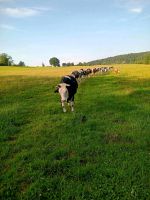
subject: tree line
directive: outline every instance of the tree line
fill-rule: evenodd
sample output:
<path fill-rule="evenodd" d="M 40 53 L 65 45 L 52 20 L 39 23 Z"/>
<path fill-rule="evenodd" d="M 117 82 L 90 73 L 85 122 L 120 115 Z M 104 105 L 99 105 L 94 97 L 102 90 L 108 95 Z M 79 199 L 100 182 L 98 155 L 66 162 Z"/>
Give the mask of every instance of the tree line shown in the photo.
<path fill-rule="evenodd" d="M 72 62 L 62 63 L 62 67 L 63 66 L 88 66 L 95 65 L 112 64 L 150 64 L 150 51 L 146 51 L 148 52 L 135 53 L 120 55 L 112 57 L 110 57 L 103 59 L 96 60 L 89 62 L 80 62 L 77 64 L 76 65 Z M 12 57 L 5 53 L 1 53 L 3 54 L 0 54 L 0 66 L 26 66 L 25 63 L 26 62 L 21 61 L 17 64 L 15 64 L 12 58 Z M 53 57 L 49 59 L 49 62 L 50 66 L 59 67 L 61 66 L 60 64 L 60 60 L 56 57 Z M 45 65 L 42 61 L 42 67 L 45 67 Z"/>
<path fill-rule="evenodd" d="M 12 57 L 5 53 L 1 53 L 3 54 L 0 54 L 0 66 L 26 66 L 25 63 L 26 62 L 21 61 L 17 64 L 15 64 L 12 58 Z M 61 66 L 60 64 L 60 60 L 56 57 L 53 57 L 49 59 L 49 62 L 50 66 L 59 67 Z M 72 66 L 76 65 L 72 62 L 67 62 L 69 63 L 62 63 L 62 67 L 63 66 Z M 81 63 L 81 62 L 78 64 L 77 65 L 81 66 L 85 65 L 85 63 Z M 43 61 L 41 65 L 43 67 L 45 67 L 45 65 Z"/>
<path fill-rule="evenodd" d="M 3 54 L 0 54 L 0 66 L 25 66 L 25 63 L 22 61 L 21 61 L 17 64 L 15 64 L 12 58 L 12 57 L 5 53 L 1 53 Z"/>

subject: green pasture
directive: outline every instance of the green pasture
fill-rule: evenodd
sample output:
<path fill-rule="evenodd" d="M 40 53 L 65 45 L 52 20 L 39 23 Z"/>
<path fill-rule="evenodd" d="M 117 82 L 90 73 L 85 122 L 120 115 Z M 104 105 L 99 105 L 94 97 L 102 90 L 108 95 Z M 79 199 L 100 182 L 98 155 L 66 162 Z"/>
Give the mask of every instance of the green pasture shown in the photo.
<path fill-rule="evenodd" d="M 54 93 L 54 88 L 59 82 L 61 75 L 70 73 L 73 68 L 38 68 L 0 67 L 0 156 L 1 160 L 0 165 L 0 199 L 3 200 L 150 200 L 150 65 L 118 65 L 120 72 L 118 75 L 113 73 L 88 77 L 80 82 L 78 91 L 75 97 L 75 112 L 62 113 L 62 111 L 59 100 L 59 95 Z"/>

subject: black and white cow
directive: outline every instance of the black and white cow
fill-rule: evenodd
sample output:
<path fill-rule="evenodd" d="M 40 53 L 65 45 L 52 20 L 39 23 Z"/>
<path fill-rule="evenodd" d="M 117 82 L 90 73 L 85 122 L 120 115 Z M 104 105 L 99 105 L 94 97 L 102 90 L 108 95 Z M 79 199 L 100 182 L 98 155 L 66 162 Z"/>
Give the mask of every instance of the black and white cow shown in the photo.
<path fill-rule="evenodd" d="M 79 71 L 74 71 L 71 73 L 71 77 L 72 76 L 77 79 L 81 76 L 80 75 Z"/>
<path fill-rule="evenodd" d="M 63 110 L 63 112 L 66 112 L 67 111 L 65 105 L 67 101 L 68 105 L 70 105 L 72 113 L 74 110 L 74 96 L 77 91 L 78 85 L 76 78 L 77 77 L 73 74 L 70 75 L 69 75 L 62 77 L 62 78 L 60 82 L 56 88 L 55 92 L 58 92 L 60 95 L 61 99 L 61 103 Z"/>
<path fill-rule="evenodd" d="M 86 76 L 87 76 L 92 73 L 92 71 L 89 67 L 88 70 L 87 68 L 85 72 Z"/>

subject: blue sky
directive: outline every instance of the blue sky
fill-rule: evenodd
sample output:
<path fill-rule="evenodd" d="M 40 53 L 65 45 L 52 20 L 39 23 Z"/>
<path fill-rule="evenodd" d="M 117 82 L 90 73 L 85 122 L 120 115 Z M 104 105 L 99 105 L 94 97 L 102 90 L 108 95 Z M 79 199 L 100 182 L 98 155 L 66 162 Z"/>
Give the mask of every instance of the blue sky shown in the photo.
<path fill-rule="evenodd" d="M 43 62 L 47 65 L 50 58 L 54 56 L 59 58 L 61 62 L 72 62 L 76 63 L 80 62 L 85 62 L 97 59 L 126 53 L 146 51 L 150 50 L 150 0 L 42 0 L 0 0 L 0 53 L 9 53 L 17 64 L 21 60 L 25 62 L 28 65 L 39 65 Z"/>

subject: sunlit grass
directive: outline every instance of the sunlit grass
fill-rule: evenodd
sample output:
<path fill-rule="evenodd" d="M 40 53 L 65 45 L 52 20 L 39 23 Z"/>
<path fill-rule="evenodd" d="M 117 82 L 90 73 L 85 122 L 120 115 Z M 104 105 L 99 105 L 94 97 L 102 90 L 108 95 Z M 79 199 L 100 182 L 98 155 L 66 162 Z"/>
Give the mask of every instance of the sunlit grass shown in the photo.
<path fill-rule="evenodd" d="M 98 66 L 81 66 L 63 67 L 0 67 L 0 76 L 40 76 L 55 77 L 59 77 L 64 75 L 69 74 L 73 71 L 76 70 L 83 68 L 86 69 L 88 68 L 101 67 L 105 65 L 100 65 Z M 141 65 L 136 64 L 132 64 L 128 65 L 126 64 L 122 64 L 124 65 L 112 65 L 120 69 L 120 75 L 133 76 L 141 78 L 149 78 L 150 76 L 150 65 L 145 65 L 141 64 Z"/>

